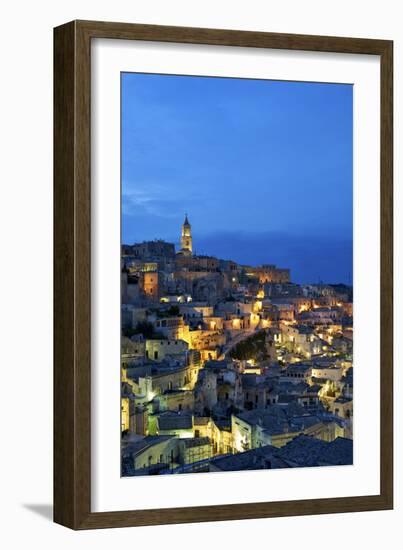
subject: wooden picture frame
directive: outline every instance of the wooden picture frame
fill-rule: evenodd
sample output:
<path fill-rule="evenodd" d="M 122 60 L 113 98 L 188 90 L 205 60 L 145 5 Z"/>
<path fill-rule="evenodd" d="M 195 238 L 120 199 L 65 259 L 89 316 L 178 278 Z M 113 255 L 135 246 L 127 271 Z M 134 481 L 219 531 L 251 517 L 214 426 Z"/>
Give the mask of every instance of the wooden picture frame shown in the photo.
<path fill-rule="evenodd" d="M 54 521 L 73 529 L 102 528 L 286 516 L 391 509 L 393 505 L 393 350 L 393 280 L 392 189 L 393 167 L 393 66 L 393 42 L 384 40 L 284 34 L 85 21 L 72 21 L 54 30 L 54 335 Z M 90 284 L 91 268 L 90 122 L 91 42 L 92 38 L 103 38 L 280 49 L 363 54 L 380 56 L 381 62 L 381 293 L 381 487 L 378 495 L 291 501 L 205 506 L 178 508 L 92 513 L 90 502 L 91 456 L 90 371 L 91 343 L 91 299 Z"/>

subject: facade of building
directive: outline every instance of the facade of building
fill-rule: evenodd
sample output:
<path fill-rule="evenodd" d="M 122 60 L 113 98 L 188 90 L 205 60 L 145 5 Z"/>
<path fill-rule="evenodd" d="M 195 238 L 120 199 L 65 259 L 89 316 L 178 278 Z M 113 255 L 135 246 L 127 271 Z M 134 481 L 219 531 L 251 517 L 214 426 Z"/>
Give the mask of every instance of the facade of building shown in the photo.
<path fill-rule="evenodd" d="M 248 267 L 247 274 L 248 276 L 257 278 L 260 284 L 269 283 L 288 283 L 290 280 L 290 269 L 278 268 L 274 265 L 264 265 L 252 268 Z"/>

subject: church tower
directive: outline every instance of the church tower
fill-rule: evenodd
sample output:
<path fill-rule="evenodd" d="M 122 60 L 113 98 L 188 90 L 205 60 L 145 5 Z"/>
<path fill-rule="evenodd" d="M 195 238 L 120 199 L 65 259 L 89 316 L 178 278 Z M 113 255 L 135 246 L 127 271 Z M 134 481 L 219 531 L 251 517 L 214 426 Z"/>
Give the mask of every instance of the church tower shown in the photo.
<path fill-rule="evenodd" d="M 181 253 L 184 255 L 191 256 L 192 254 L 192 245 L 191 226 L 188 220 L 187 213 L 185 216 L 185 220 L 182 226 L 181 239 Z"/>

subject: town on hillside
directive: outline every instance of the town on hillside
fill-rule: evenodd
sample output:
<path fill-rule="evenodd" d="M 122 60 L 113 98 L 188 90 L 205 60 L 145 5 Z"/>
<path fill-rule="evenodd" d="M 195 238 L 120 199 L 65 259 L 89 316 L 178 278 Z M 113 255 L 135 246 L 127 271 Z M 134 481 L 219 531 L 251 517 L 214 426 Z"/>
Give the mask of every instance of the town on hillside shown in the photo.
<path fill-rule="evenodd" d="M 253 266 L 211 256 L 194 254 L 191 225 L 186 214 L 182 227 L 179 251 L 173 243 L 160 240 L 122 245 L 121 270 L 121 324 L 121 475 L 126 476 L 338 465 L 353 464 L 353 304 L 352 287 L 344 284 L 293 284 L 289 269 L 269 264 Z"/>

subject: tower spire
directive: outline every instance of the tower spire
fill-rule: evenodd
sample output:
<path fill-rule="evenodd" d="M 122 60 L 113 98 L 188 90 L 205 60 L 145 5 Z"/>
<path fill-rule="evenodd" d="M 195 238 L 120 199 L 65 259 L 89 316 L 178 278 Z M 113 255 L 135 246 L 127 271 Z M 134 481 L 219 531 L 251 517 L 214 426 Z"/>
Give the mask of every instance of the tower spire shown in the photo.
<path fill-rule="evenodd" d="M 185 218 L 184 222 L 182 226 L 181 237 L 181 253 L 185 255 L 192 256 L 192 241 L 191 226 L 189 222 L 187 213 L 185 213 Z"/>

